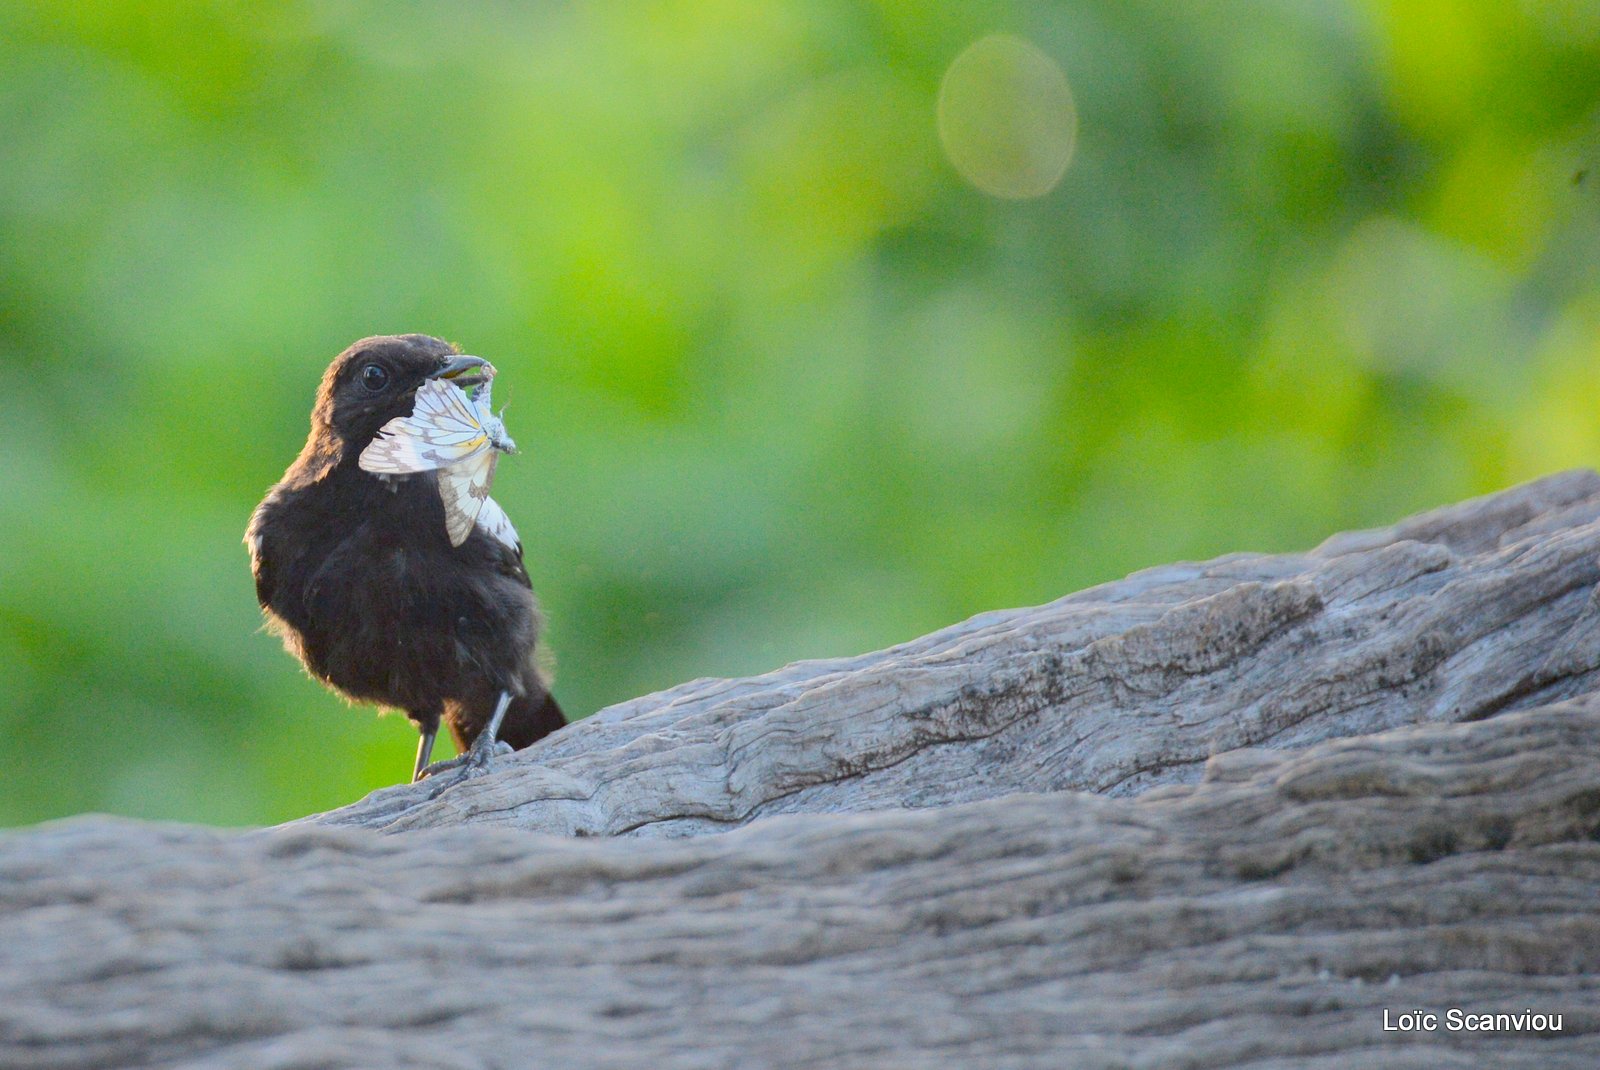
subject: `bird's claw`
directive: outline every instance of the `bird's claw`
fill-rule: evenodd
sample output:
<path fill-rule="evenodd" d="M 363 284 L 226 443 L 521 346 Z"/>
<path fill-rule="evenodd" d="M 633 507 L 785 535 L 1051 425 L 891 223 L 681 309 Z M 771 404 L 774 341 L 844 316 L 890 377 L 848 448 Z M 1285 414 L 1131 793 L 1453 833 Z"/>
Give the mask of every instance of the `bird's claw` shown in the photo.
<path fill-rule="evenodd" d="M 488 771 L 490 761 L 495 758 L 511 754 L 515 749 L 508 743 L 502 740 L 484 741 L 481 737 L 467 751 L 454 757 L 429 764 L 417 774 L 415 780 L 419 781 L 453 770 L 459 770 L 458 775 L 450 780 L 450 784 L 455 784 Z"/>
<path fill-rule="evenodd" d="M 441 784 L 429 797 L 435 797 L 449 787 L 487 771 L 490 760 L 495 757 L 511 753 L 515 749 L 509 744 L 499 739 L 500 728 L 513 696 L 509 691 L 501 690 L 496 707 L 485 726 L 481 729 L 467 750 L 454 758 L 430 764 L 415 773 L 414 782 L 454 769 L 461 771 L 447 783 Z M 427 735 L 422 743 L 424 748 L 431 747 L 432 737 Z M 427 750 L 423 749 L 419 751 L 419 764 L 426 755 Z"/>

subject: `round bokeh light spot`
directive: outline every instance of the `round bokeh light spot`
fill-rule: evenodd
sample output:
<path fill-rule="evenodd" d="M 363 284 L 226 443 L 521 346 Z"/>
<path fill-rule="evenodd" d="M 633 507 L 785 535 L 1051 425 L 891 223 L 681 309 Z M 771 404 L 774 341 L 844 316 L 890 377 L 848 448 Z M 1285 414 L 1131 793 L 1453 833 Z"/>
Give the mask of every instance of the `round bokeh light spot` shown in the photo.
<path fill-rule="evenodd" d="M 953 61 L 942 80 L 937 106 L 938 131 L 945 153 L 958 172 L 981 191 L 1007 199 L 1028 199 L 1048 193 L 1060 180 L 1072 158 L 1077 136 L 1077 111 L 1067 77 L 1048 55 L 1026 40 L 1007 34 L 992 34 L 974 42 Z"/>

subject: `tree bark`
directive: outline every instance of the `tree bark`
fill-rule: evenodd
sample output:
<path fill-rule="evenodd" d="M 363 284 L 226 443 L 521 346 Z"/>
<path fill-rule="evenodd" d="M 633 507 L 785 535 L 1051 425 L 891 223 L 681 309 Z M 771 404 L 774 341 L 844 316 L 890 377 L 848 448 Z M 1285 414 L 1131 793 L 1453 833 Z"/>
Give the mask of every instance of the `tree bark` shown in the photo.
<path fill-rule="evenodd" d="M 1337 536 L 1306 555 L 1241 554 L 1156 568 L 1034 608 L 986 613 L 906 644 L 858 657 L 798 663 L 762 676 L 739 680 L 700 680 L 610 708 L 506 762 L 501 773 L 449 791 L 403 786 L 314 819 L 322 823 L 391 830 L 487 823 L 565 835 L 683 836 L 730 829 L 773 814 L 934 807 L 1030 791 L 1078 790 L 1119 797 L 1198 778 L 1211 755 L 1246 746 L 1292 747 L 1410 724 L 1469 720 L 1588 692 L 1600 685 L 1600 524 L 1600 475 L 1569 473 L 1420 516 L 1385 529 Z"/>
<path fill-rule="evenodd" d="M 989 613 L 885 652 L 797 665 L 747 680 L 701 680 L 608 709 L 458 785 L 401 786 L 279 829 L 238 832 L 88 818 L 0 838 L 0 1064 L 8 1067 L 1031 1066 L 1070 1067 L 1600 1066 L 1600 475 L 1579 471 L 1329 542 L 1304 555 L 1243 555 L 1157 568 L 1033 609 Z M 1543 1028 L 1454 1029 L 1450 1013 L 1544 1013 Z M 1384 1029 L 1415 1009 L 1437 1016 L 1434 1029 Z"/>

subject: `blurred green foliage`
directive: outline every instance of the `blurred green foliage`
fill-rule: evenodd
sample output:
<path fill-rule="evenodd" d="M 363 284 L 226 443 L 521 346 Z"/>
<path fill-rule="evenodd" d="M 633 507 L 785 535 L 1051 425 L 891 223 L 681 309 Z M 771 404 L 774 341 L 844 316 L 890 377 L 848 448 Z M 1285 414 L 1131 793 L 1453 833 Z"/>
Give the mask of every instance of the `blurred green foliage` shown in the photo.
<path fill-rule="evenodd" d="M 403 719 L 347 709 L 305 677 L 260 624 L 240 537 L 250 509 L 299 449 L 319 372 L 344 344 L 369 333 L 428 331 L 493 359 L 521 456 L 501 465 L 495 491 L 522 531 L 559 660 L 558 694 L 579 713 L 696 676 L 756 673 L 791 660 L 880 648 L 985 609 L 1040 602 L 1146 565 L 1243 549 L 1282 550 L 1600 456 L 1600 6 L 1590 0 L 1169 3 L 706 2 L 601 4 L 5 3 L 0 12 L 0 359 L 7 373 L 0 455 L 0 753 L 10 771 L 0 821 L 20 823 L 89 809 L 230 823 L 269 822 L 336 805 L 405 776 L 415 734 Z M 992 30 L 1025 38 L 1066 73 L 1080 116 L 1075 157 L 1056 189 L 1034 200 L 999 200 L 973 188 L 944 160 L 934 115 L 942 76 L 957 55 Z"/>

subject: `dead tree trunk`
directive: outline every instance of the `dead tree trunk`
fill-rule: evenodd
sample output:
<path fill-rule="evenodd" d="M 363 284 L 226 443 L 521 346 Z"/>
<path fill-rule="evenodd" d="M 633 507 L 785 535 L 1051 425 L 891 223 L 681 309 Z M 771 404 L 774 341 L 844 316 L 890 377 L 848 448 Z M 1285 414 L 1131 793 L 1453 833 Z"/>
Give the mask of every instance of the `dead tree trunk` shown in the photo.
<path fill-rule="evenodd" d="M 1306 555 L 1246 555 L 1158 568 L 1034 609 L 989 613 L 894 649 L 736 680 L 701 680 L 606 710 L 458 787 L 403 786 L 281 829 L 233 832 L 86 818 L 0 838 L 0 1064 L 8 1067 L 1031 1066 L 1068 1067 L 1600 1066 L 1600 695 L 1600 476 L 1572 472 L 1375 531 L 1338 536 Z M 1387 1029 L 1420 1008 L 1434 1028 Z M 1545 1014 L 1495 1021 L 1450 1015 Z"/>

